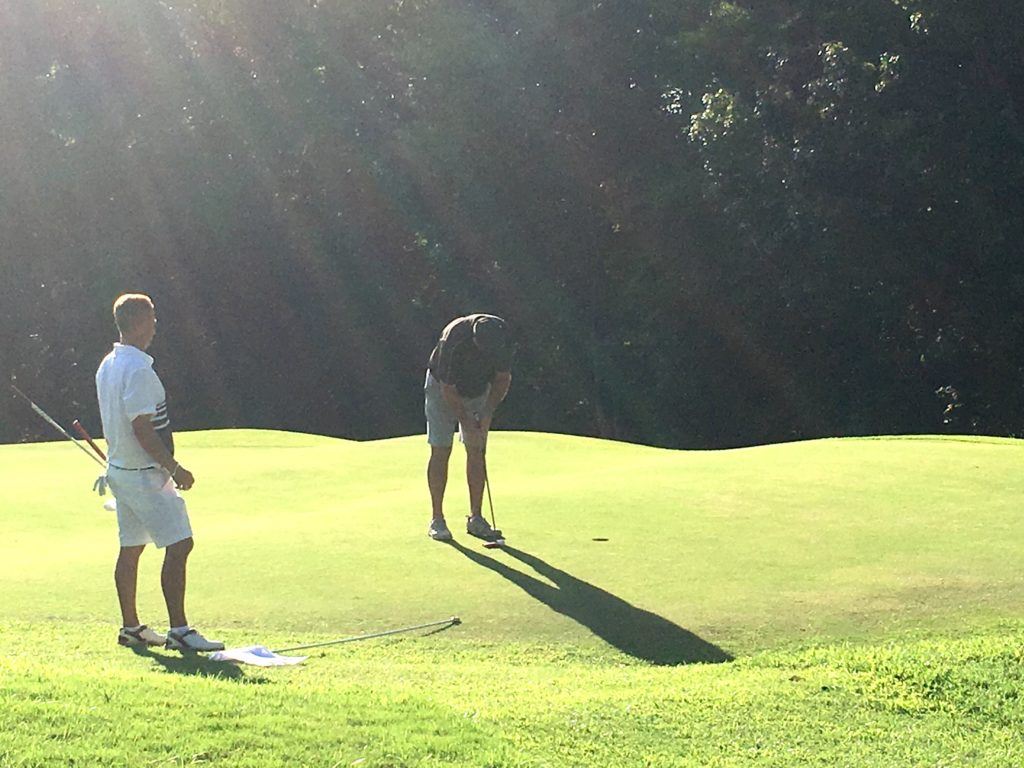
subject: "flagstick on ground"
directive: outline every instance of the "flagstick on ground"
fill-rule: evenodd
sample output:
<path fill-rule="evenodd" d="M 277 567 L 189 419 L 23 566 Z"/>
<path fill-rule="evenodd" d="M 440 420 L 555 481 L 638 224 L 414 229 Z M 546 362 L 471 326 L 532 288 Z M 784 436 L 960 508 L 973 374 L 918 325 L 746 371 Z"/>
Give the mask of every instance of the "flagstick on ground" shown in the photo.
<path fill-rule="evenodd" d="M 227 661 L 243 663 L 263 667 L 293 665 L 303 662 L 308 656 L 286 656 L 280 655 L 290 652 L 330 646 L 370 639 L 435 627 L 445 627 L 456 626 L 462 623 L 458 616 L 453 616 L 448 619 L 380 632 L 361 635 L 336 640 L 291 647 L 272 651 L 261 645 L 230 649 L 213 653 L 209 658 L 214 661 Z"/>
<path fill-rule="evenodd" d="M 371 639 L 433 627 L 442 626 L 456 626 L 462 623 L 458 616 L 453 616 L 448 619 L 402 628 L 375 633 L 360 635 L 332 641 L 291 647 L 273 651 L 276 654 L 342 644 L 352 642 Z"/>

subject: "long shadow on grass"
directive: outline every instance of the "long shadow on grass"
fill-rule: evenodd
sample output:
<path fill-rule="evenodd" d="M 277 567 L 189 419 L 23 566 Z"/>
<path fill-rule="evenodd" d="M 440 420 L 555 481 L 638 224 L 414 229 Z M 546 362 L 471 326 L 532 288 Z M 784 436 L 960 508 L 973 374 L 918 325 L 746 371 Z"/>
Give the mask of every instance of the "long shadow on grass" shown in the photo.
<path fill-rule="evenodd" d="M 260 684 L 270 682 L 265 678 L 247 676 L 234 662 L 214 661 L 200 654 L 189 654 L 178 656 L 161 654 L 144 647 L 132 647 L 131 649 L 136 655 L 150 659 L 162 666 L 166 670 L 173 673 L 188 676 L 208 677 L 243 682 L 247 684 Z"/>
<path fill-rule="evenodd" d="M 497 573 L 555 611 L 579 623 L 622 652 L 657 665 L 677 665 L 693 663 L 722 663 L 734 659 L 726 651 L 662 617 L 633 605 L 619 597 L 573 576 L 532 555 L 505 545 L 503 552 L 528 566 L 557 586 L 553 586 L 506 565 L 500 561 L 451 541 L 450 545 L 472 561 Z"/>

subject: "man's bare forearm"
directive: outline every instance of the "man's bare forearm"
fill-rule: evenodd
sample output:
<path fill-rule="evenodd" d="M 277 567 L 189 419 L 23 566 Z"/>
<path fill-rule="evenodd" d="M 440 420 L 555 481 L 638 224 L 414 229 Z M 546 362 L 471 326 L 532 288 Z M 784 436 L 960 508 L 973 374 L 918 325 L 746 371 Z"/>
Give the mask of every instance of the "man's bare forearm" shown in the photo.
<path fill-rule="evenodd" d="M 511 380 L 511 373 L 505 372 L 498 372 L 492 381 L 486 405 L 488 415 L 493 414 L 497 407 L 505 398 L 510 388 Z"/>
<path fill-rule="evenodd" d="M 148 415 L 138 417 L 132 421 L 132 429 L 140 444 L 147 453 L 169 473 L 177 488 L 183 490 L 189 490 L 194 484 L 195 480 L 193 475 L 176 461 L 153 427 Z"/>
<path fill-rule="evenodd" d="M 143 415 L 132 421 L 132 429 L 141 446 L 152 459 L 170 473 L 176 465 L 176 461 L 155 430 L 148 415 Z"/>

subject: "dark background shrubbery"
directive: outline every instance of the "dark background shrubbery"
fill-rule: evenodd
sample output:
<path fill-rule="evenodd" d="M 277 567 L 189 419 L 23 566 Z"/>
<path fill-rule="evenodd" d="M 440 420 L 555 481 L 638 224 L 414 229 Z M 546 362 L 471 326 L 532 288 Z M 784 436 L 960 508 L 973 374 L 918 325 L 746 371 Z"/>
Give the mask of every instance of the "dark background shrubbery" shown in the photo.
<path fill-rule="evenodd" d="M 447 319 L 469 311 L 495 311 L 515 323 L 522 345 L 503 427 L 581 433 L 680 447 L 719 447 L 828 435 L 938 432 L 1016 434 L 1022 430 L 1024 96 L 1023 11 L 1019 3 L 942 0 L 745 3 L 652 0 L 648 2 L 359 0 L 41 0 L 0 6 L 0 367 L 65 424 L 77 416 L 98 430 L 91 375 L 113 338 L 109 303 L 125 289 L 153 294 L 162 324 L 153 352 L 170 393 L 176 427 L 267 426 L 367 439 L 421 430 L 420 384 L 430 346 Z M 0 442 L 53 437 L 20 402 L 0 397 Z"/>

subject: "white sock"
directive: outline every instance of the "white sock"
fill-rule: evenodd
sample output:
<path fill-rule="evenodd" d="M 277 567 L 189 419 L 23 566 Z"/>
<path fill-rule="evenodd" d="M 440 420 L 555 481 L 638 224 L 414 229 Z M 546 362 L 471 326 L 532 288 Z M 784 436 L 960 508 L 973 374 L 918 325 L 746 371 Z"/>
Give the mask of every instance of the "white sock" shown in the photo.
<path fill-rule="evenodd" d="M 134 632 L 140 631 L 143 625 L 139 625 L 130 627 L 125 625 L 122 629 Z"/>
<path fill-rule="evenodd" d="M 181 636 L 189 630 L 189 625 L 185 625 L 180 627 L 171 627 L 170 631 L 177 635 Z"/>

